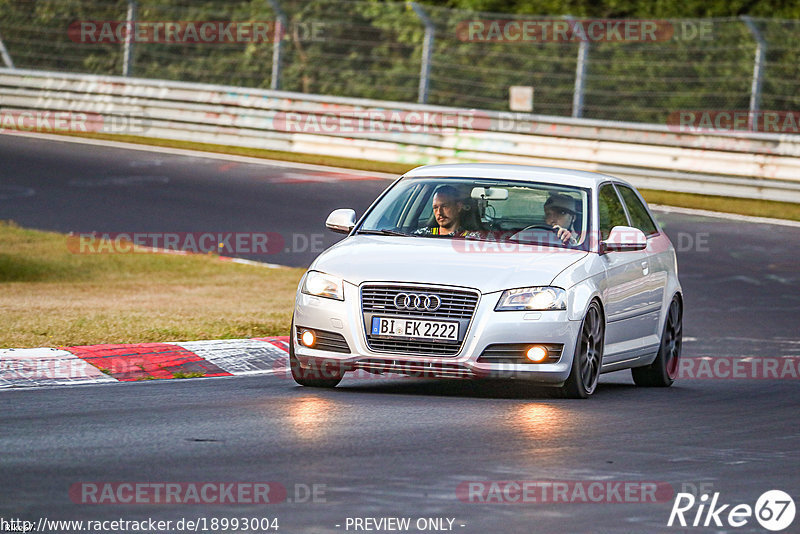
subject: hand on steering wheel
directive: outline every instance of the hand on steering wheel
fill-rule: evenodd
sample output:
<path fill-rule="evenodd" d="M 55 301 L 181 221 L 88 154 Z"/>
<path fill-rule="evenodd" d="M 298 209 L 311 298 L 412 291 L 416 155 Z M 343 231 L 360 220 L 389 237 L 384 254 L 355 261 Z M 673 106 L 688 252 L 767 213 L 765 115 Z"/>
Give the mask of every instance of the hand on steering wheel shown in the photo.
<path fill-rule="evenodd" d="M 558 225 L 551 226 L 543 224 L 533 224 L 535 225 L 530 225 L 524 228 L 517 233 L 517 235 L 530 229 L 538 229 L 550 231 L 556 234 L 556 237 L 564 244 L 568 243 L 572 236 L 572 232 Z"/>
<path fill-rule="evenodd" d="M 558 225 L 553 225 L 553 229 L 556 233 L 557 237 L 565 244 L 569 242 L 573 235 L 571 231 Z"/>

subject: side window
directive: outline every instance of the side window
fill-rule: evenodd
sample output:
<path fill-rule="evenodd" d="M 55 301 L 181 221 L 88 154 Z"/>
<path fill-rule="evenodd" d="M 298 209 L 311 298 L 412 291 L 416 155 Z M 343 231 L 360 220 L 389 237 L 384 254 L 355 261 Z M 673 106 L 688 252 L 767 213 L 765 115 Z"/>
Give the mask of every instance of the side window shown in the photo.
<path fill-rule="evenodd" d="M 648 236 L 653 235 L 657 233 L 657 228 L 643 204 L 634 191 L 630 188 L 626 186 L 618 185 L 618 189 L 628 210 L 631 220 L 633 226 L 643 231 Z"/>
<path fill-rule="evenodd" d="M 417 225 L 421 228 L 426 226 L 431 222 L 433 218 L 432 201 L 432 197 L 433 189 L 428 194 L 419 196 L 425 201 L 422 205 L 422 209 L 419 213 L 417 221 Z"/>
<path fill-rule="evenodd" d="M 616 226 L 627 226 L 628 222 L 622 205 L 616 192 L 611 184 L 606 184 L 600 188 L 598 195 L 599 223 L 600 236 L 601 240 L 607 239 L 612 228 Z"/>

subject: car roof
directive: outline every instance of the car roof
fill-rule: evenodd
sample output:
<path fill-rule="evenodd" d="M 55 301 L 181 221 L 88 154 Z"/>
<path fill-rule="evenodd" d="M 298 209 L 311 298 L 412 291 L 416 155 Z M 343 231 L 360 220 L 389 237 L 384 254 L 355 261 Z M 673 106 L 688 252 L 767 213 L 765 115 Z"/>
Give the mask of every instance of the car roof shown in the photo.
<path fill-rule="evenodd" d="M 464 164 L 450 164 L 430 165 L 418 167 L 404 174 L 404 177 L 452 177 L 523 180 L 589 188 L 595 187 L 601 183 L 608 181 L 631 185 L 619 178 L 599 173 L 562 168 L 524 165 L 476 163 L 466 163 Z"/>

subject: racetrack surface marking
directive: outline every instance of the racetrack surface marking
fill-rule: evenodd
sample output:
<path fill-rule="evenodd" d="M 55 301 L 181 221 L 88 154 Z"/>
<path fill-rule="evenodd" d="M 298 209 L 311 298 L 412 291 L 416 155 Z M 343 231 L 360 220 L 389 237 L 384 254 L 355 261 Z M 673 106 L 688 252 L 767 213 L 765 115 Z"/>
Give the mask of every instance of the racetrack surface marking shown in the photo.
<path fill-rule="evenodd" d="M 129 381 L 216 377 L 240 375 L 271 374 L 284 371 L 287 365 L 288 337 L 270 337 L 253 339 L 213 340 L 170 343 L 110 344 L 55 348 L 0 349 L 0 388 L 25 388 Z"/>
<path fill-rule="evenodd" d="M 59 385 L 71 385 L 112 382 L 117 381 L 102 372 L 96 367 L 72 353 L 65 350 L 50 348 L 33 348 L 29 349 L 0 349 L 0 388 L 21 387 L 39 387 Z"/>
<path fill-rule="evenodd" d="M 281 362 L 286 359 L 287 351 L 282 349 L 266 340 L 246 339 L 237 340 L 221 340 L 185 342 L 176 344 L 214 364 L 228 373 L 237 375 L 260 374 L 267 372 L 274 372 L 277 362 Z"/>
<path fill-rule="evenodd" d="M 157 343 L 143 343 L 139 344 L 119 344 L 67 347 L 69 351 L 120 381 L 129 381 L 151 379 L 169 379 L 189 375 L 216 376 L 229 376 L 230 374 L 211 362 L 207 362 L 201 357 L 175 344 Z"/>

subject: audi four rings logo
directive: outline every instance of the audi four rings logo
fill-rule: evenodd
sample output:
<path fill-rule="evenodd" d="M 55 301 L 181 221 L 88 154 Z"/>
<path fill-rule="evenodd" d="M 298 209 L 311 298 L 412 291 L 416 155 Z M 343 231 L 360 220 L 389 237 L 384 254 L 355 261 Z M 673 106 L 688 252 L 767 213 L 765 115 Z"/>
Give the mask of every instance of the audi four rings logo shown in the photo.
<path fill-rule="evenodd" d="M 398 293 L 394 299 L 394 304 L 397 309 L 428 311 L 432 312 L 437 310 L 441 305 L 441 298 L 435 295 L 408 293 Z"/>

